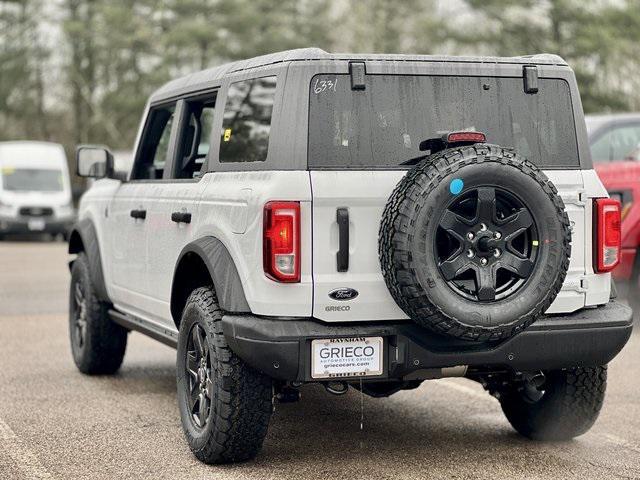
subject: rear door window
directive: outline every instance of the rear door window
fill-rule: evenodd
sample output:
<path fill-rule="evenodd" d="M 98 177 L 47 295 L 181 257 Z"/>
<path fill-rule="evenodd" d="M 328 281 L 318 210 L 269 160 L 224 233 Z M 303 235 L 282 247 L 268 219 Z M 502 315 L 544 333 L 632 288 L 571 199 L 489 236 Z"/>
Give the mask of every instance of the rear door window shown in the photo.
<path fill-rule="evenodd" d="M 267 157 L 271 123 L 276 87 L 276 76 L 271 76 L 232 83 L 229 87 L 224 113 L 219 158 L 221 162 L 258 162 L 265 161 Z"/>
<path fill-rule="evenodd" d="M 185 101 L 186 115 L 186 123 L 181 129 L 178 142 L 178 155 L 173 178 L 182 179 L 191 179 L 200 177 L 203 173 L 205 162 L 211 145 L 213 129 L 213 124 L 215 109 L 215 95 L 207 97 Z"/>
<path fill-rule="evenodd" d="M 450 131 L 478 131 L 486 134 L 487 142 L 514 148 L 538 166 L 545 168 L 580 168 L 572 105 L 568 83 L 559 79 L 539 79 L 539 90 L 537 94 L 524 93 L 522 78 L 446 76 L 382 75 L 367 75 L 365 90 L 352 90 L 349 75 L 318 75 L 312 79 L 310 87 L 309 144 L 309 168 L 380 168 L 399 167 L 404 162 L 424 154 L 419 149 L 420 141 L 439 137 Z"/>

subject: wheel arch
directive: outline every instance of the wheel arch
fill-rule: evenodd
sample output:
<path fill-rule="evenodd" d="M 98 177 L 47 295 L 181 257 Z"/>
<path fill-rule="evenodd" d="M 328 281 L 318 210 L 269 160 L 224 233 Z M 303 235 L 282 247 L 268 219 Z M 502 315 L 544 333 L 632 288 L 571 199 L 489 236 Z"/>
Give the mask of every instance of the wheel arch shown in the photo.
<path fill-rule="evenodd" d="M 88 261 L 91 280 L 98 298 L 103 301 L 110 302 L 107 291 L 104 276 L 97 233 L 93 222 L 87 218 L 76 223 L 72 229 L 69 238 L 68 253 L 73 254 L 85 253 Z M 71 268 L 72 260 L 69 264 Z"/>
<path fill-rule="evenodd" d="M 178 257 L 172 281 L 170 305 L 172 317 L 177 328 L 179 327 L 182 312 L 189 296 L 193 290 L 199 287 L 213 284 L 218 300 L 219 305 L 225 312 L 242 313 L 250 313 L 250 308 L 246 299 L 243 286 L 234 261 L 226 246 L 217 237 L 207 236 L 194 241 L 185 246 Z"/>

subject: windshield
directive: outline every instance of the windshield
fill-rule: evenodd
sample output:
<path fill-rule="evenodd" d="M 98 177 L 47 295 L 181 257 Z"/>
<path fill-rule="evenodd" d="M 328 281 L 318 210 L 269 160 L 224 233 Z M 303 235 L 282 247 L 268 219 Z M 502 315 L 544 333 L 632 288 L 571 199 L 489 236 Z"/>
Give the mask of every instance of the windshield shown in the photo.
<path fill-rule="evenodd" d="M 580 167 L 569 86 L 563 79 L 539 79 L 539 91 L 535 94 L 524 93 L 523 78 L 446 76 L 366 75 L 366 90 L 352 90 L 349 75 L 317 75 L 312 80 L 310 90 L 309 151 L 309 168 L 381 168 L 396 167 L 409 160 L 427 153 L 419 150 L 420 142 L 453 131 L 478 131 L 486 134 L 487 142 L 513 148 L 538 166 L 554 168 Z"/>
<path fill-rule="evenodd" d="M 1 172 L 2 174 L 2 181 L 4 190 L 13 191 L 53 191 L 57 192 L 63 190 L 63 180 L 62 171 L 53 169 L 23 169 L 8 167 L 3 167 Z"/>

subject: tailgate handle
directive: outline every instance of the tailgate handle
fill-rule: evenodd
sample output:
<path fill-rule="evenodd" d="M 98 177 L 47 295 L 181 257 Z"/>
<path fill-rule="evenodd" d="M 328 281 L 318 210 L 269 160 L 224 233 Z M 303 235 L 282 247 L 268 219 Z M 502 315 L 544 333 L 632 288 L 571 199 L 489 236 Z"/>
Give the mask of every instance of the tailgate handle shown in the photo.
<path fill-rule="evenodd" d="M 187 224 L 191 222 L 191 213 L 183 212 L 173 212 L 171 215 L 171 220 L 176 223 L 187 223 Z"/>
<path fill-rule="evenodd" d="M 142 219 L 142 220 L 146 219 L 146 210 L 142 209 L 134 209 L 130 211 L 130 216 L 135 219 Z"/>
<path fill-rule="evenodd" d="M 337 272 L 344 272 L 348 271 L 349 265 L 349 213 L 347 208 L 338 208 L 336 214 L 336 220 L 338 225 L 339 239 L 339 249 L 336 255 L 337 259 Z"/>

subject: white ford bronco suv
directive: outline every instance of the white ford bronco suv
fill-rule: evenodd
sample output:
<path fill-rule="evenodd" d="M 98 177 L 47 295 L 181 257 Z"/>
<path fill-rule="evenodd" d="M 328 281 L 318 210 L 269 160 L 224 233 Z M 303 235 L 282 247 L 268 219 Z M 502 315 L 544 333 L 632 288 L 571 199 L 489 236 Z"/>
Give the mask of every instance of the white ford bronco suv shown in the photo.
<path fill-rule="evenodd" d="M 610 273 L 620 255 L 620 204 L 610 199 L 592 168 L 583 113 L 574 73 L 561 58 L 547 54 L 512 58 L 334 54 L 304 48 L 232 63 L 172 81 L 150 96 L 139 131 L 132 170 L 126 178 L 114 173 L 112 155 L 103 147 L 79 146 L 77 154 L 77 174 L 98 179 L 83 197 L 71 241 L 70 337 L 74 363 L 85 374 L 114 374 L 122 363 L 129 331 L 136 330 L 177 348 L 177 398 L 186 439 L 196 458 L 208 463 L 244 461 L 257 455 L 266 433 L 274 402 L 296 400 L 299 386 L 312 382 L 324 383 L 329 393 L 345 393 L 350 386 L 377 398 L 416 387 L 425 380 L 460 375 L 479 382 L 499 399 L 507 419 L 520 434 L 533 439 L 566 439 L 585 433 L 596 420 L 605 394 L 607 364 L 628 341 L 632 327 L 632 310 L 613 300 Z"/>

